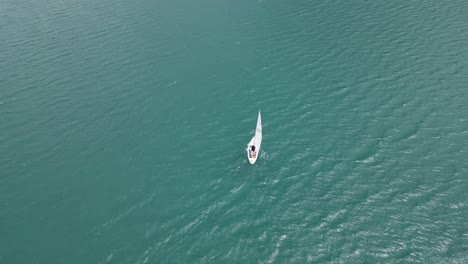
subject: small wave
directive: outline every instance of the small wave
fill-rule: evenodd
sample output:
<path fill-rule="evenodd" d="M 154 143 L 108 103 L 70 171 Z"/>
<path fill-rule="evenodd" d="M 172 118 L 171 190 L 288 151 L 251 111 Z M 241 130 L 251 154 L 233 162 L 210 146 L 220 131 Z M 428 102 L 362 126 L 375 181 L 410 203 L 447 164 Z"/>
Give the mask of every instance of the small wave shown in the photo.
<path fill-rule="evenodd" d="M 279 254 L 279 250 L 281 246 L 283 240 L 287 238 L 287 235 L 282 235 L 277 241 L 275 245 L 275 248 L 273 252 L 270 256 L 270 257 L 267 262 L 268 263 L 273 263 L 278 255 Z"/>

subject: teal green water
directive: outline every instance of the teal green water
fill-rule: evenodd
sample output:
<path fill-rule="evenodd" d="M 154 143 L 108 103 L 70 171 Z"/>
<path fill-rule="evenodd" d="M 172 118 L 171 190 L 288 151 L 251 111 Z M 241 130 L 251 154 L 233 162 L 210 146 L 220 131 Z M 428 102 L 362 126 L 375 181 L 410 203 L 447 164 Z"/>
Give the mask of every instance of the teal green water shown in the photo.
<path fill-rule="evenodd" d="M 5 0 L 0 5 L 0 263 L 468 263 L 468 6 L 466 1 L 343 1 L 215 0 L 97 1 L 19 1 Z M 261 155 L 254 166 L 248 164 L 244 149 L 253 134 L 259 108 L 263 119 L 263 139 Z"/>

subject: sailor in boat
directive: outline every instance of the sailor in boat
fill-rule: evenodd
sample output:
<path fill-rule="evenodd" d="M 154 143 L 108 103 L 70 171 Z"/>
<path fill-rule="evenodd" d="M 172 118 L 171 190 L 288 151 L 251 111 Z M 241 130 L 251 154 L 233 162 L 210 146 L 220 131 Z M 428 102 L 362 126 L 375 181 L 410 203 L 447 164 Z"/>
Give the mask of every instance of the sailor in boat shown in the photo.
<path fill-rule="evenodd" d="M 254 158 L 256 157 L 255 146 L 256 145 L 251 145 L 249 151 L 249 156 L 250 158 Z"/>

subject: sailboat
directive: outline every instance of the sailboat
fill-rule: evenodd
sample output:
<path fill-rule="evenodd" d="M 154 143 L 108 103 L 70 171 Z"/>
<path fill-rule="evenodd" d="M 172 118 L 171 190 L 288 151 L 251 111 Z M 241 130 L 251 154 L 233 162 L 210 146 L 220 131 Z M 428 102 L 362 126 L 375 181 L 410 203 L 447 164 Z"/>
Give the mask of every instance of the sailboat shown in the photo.
<path fill-rule="evenodd" d="M 262 131 L 261 114 L 259 110 L 255 134 L 248 144 L 246 150 L 248 159 L 250 164 L 254 164 L 256 161 L 259 155 L 262 141 Z"/>

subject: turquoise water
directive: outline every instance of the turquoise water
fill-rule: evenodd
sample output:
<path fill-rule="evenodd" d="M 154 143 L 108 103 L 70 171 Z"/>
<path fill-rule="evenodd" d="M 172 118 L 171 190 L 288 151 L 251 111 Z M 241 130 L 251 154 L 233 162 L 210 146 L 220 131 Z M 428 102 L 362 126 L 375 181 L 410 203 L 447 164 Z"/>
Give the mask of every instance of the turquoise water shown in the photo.
<path fill-rule="evenodd" d="M 225 1 L 204 0 L 110 1 L 6 1 L 0 4 L 0 263 L 468 263 L 468 18 L 466 1 L 302 1 L 255 0 Z M 253 134 L 259 108 L 263 119 L 263 139 L 261 155 L 254 166 L 248 164 L 244 149 Z"/>

